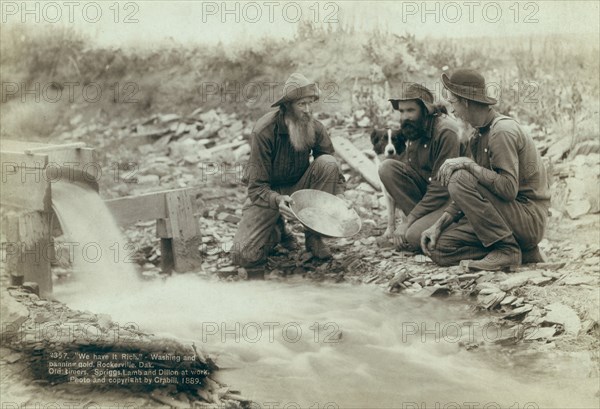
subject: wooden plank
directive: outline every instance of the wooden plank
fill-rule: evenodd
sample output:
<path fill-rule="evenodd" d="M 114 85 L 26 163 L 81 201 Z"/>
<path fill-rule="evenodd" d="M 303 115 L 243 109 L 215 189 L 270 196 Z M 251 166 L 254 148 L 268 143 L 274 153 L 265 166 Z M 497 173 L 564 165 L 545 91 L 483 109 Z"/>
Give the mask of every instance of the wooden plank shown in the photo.
<path fill-rule="evenodd" d="M 49 152 L 47 154 L 49 158 L 49 162 L 60 166 L 80 168 L 84 170 L 95 167 L 98 168 L 100 167 L 95 154 L 95 150 L 91 148 L 79 148 L 81 149 L 63 150 L 57 150 Z M 90 169 L 87 173 L 93 173 L 95 169 Z M 71 165 L 74 161 L 75 165 Z"/>
<path fill-rule="evenodd" d="M 85 147 L 85 143 L 81 142 L 73 142 L 75 143 L 70 143 L 58 145 L 48 145 L 32 147 L 24 149 L 24 153 L 29 155 L 33 154 L 42 153 L 47 153 L 52 151 L 63 150 L 72 150 Z"/>
<path fill-rule="evenodd" d="M 135 223 L 139 221 L 146 221 L 166 218 L 167 216 L 164 192 L 156 192 L 135 196 L 129 196 L 116 199 L 106 200 L 105 203 L 113 215 L 117 223 L 122 226 L 127 226 Z"/>
<path fill-rule="evenodd" d="M 337 154 L 354 169 L 359 172 L 364 179 L 372 186 L 376 189 L 381 190 L 381 184 L 376 165 L 347 139 L 341 136 L 332 136 L 331 139 Z"/>
<path fill-rule="evenodd" d="M 18 152 L 23 154 L 25 149 L 35 148 L 38 147 L 47 146 L 49 145 L 39 142 L 31 142 L 15 140 L 6 139 L 2 139 L 0 142 L 0 151 L 9 151 Z"/>
<path fill-rule="evenodd" d="M 0 161 L 2 165 L 1 169 L 3 174 L 6 172 L 10 173 L 12 168 L 16 166 L 18 167 L 36 169 L 43 169 L 47 166 L 48 160 L 48 155 L 44 154 L 26 155 L 21 152 L 15 151 L 0 151 Z"/>
<path fill-rule="evenodd" d="M 162 273 L 167 274 L 172 274 L 175 264 L 174 264 L 173 239 L 171 238 L 161 238 L 161 267 Z"/>
<path fill-rule="evenodd" d="M 165 194 L 187 191 L 192 198 L 200 188 L 182 188 L 148 193 L 139 195 L 107 200 L 105 202 L 111 212 L 119 225 L 126 226 L 141 221 L 146 221 L 168 218 L 165 199 Z"/>
<path fill-rule="evenodd" d="M 193 211 L 191 198 L 188 192 L 184 190 L 185 191 L 172 192 L 166 193 L 167 210 L 171 224 L 172 234 L 174 238 L 179 238 L 188 239 L 194 237 L 197 233 L 197 224 L 193 214 Z"/>
<path fill-rule="evenodd" d="M 45 145 L 39 148 L 48 152 L 44 154 L 34 154 L 30 155 L 15 151 L 1 151 L 3 182 L 10 176 L 29 180 L 44 179 L 51 183 L 59 181 L 80 181 L 88 184 L 98 191 L 98 183 L 103 171 L 96 159 L 94 149 L 89 148 L 71 149 L 61 149 L 49 151 L 49 146 Z"/>
<path fill-rule="evenodd" d="M 11 277 L 13 284 L 24 282 L 23 271 L 19 266 L 19 262 L 21 251 L 19 232 L 19 220 L 18 216 L 8 216 L 3 222 L 3 230 L 6 236 L 6 243 L 2 243 L 5 260 L 5 267 L 7 272 Z"/>
<path fill-rule="evenodd" d="M 157 237 L 164 238 L 172 238 L 173 236 L 171 224 L 169 219 L 157 219 L 156 228 L 156 233 Z"/>
<path fill-rule="evenodd" d="M 49 213 L 43 212 L 31 212 L 20 216 L 18 229 L 20 249 L 20 255 L 17 267 L 18 271 L 22 271 L 25 282 L 36 282 L 39 287 L 41 297 L 47 296 L 52 293 L 52 280 L 50 264 L 50 254 L 49 250 L 51 246 L 49 222 Z"/>
<path fill-rule="evenodd" d="M 197 223 L 193 213 L 193 207 L 190 192 L 186 190 L 176 192 L 171 192 L 166 194 L 166 201 L 168 217 L 170 222 L 172 235 L 172 245 L 174 268 L 177 272 L 189 271 L 198 268 L 201 264 L 201 259 L 199 247 L 202 244 Z"/>
<path fill-rule="evenodd" d="M 49 211 L 51 204 L 50 182 L 45 173 L 45 169 L 48 159 L 48 155 L 31 155 L 29 156 L 10 152 L 8 153 L 3 152 L 1 156 L 1 189 L 0 202 L 4 205 L 13 206 L 32 211 Z"/>

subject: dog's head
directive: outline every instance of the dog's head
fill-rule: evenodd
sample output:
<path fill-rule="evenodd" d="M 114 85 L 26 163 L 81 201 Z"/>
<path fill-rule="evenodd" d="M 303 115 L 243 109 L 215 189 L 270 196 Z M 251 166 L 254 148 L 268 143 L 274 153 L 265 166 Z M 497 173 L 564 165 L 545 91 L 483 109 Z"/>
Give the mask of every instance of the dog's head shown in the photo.
<path fill-rule="evenodd" d="M 406 149 L 406 140 L 401 130 L 393 130 L 389 129 L 381 130 L 374 129 L 371 134 L 371 140 L 374 152 L 379 155 L 383 155 L 386 157 L 390 157 L 395 155 L 399 155 Z"/>

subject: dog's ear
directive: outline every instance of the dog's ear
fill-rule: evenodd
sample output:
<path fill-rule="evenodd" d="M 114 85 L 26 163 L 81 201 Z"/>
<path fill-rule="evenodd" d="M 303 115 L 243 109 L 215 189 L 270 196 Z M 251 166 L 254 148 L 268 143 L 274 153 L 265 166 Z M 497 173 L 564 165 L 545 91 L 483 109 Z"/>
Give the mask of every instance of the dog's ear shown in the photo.
<path fill-rule="evenodd" d="M 371 139 L 372 144 L 375 144 L 379 138 L 378 133 L 376 129 L 373 129 L 370 136 L 370 141 Z"/>
<path fill-rule="evenodd" d="M 444 103 L 439 103 L 434 105 L 434 115 L 438 116 L 441 115 L 448 115 L 448 111 L 446 105 L 442 104 Z"/>
<path fill-rule="evenodd" d="M 400 140 L 405 140 L 405 138 L 403 134 L 402 129 L 396 129 L 398 130 L 393 130 L 392 137 L 393 140 L 402 139 Z"/>
<path fill-rule="evenodd" d="M 401 128 L 397 130 L 393 131 L 392 140 L 394 145 L 396 149 L 396 154 L 399 155 L 405 151 L 406 147 L 406 138 L 403 133 Z"/>

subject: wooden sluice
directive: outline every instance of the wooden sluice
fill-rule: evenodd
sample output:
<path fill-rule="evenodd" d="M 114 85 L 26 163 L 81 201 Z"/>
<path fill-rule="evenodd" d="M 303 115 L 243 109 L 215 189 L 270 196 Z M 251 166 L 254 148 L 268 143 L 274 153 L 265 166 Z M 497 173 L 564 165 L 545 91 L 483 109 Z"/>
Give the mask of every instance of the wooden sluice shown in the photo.
<path fill-rule="evenodd" d="M 52 183 L 59 180 L 85 183 L 95 190 L 99 190 L 97 177 L 98 163 L 95 159 L 95 149 L 86 147 L 84 143 L 48 144 L 3 140 L 0 146 L 1 178 L 0 204 L 7 209 L 14 209 L 2 220 L 5 240 L 2 244 L 2 263 L 11 277 L 11 282 L 16 285 L 26 282 L 38 283 L 40 295 L 52 294 L 51 261 L 55 259 L 52 229 L 53 212 L 52 205 Z M 201 241 L 200 232 L 194 214 L 194 188 L 185 188 L 125 197 L 105 201 L 119 226 L 126 226 L 141 221 L 156 220 L 156 232 L 161 241 L 162 268 L 164 272 L 179 271 L 188 271 L 198 267 L 201 262 L 199 248 Z"/>

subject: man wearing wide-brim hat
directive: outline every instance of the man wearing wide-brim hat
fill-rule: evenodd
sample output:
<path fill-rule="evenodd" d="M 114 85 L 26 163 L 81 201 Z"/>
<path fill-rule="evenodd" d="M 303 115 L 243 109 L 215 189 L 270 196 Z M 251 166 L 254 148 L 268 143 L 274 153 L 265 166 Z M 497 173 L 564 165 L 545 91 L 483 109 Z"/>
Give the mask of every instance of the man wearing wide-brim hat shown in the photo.
<path fill-rule="evenodd" d="M 446 115 L 446 108 L 441 104 L 435 104 L 433 96 L 429 89 L 419 83 L 404 83 L 399 97 L 390 100 L 392 107 L 400 113 L 400 133 L 406 141 L 406 147 L 397 160 L 389 159 L 383 161 L 379 168 L 379 176 L 386 189 L 394 200 L 396 206 L 401 208 L 406 217 L 405 221 L 396 228 L 393 211 L 389 213 L 388 227 L 383 235 L 393 238 L 396 245 L 406 250 L 419 250 L 421 233 L 433 224 L 441 215 L 449 200 L 449 195 L 446 187 L 441 185 L 435 176 L 439 168 L 446 159 L 458 157 L 466 150 L 465 141 L 461 141 L 458 135 L 457 121 Z"/>
<path fill-rule="evenodd" d="M 289 206 L 292 202 L 291 193 L 301 189 L 316 189 L 340 196 L 345 191 L 345 181 L 334 155 L 334 148 L 324 125 L 312 116 L 312 104 L 319 99 L 319 90 L 316 83 L 310 81 L 300 73 L 293 73 L 283 86 L 283 95 L 271 106 L 279 109 L 267 113 L 257 121 L 251 135 L 251 154 L 242 179 L 248 185 L 248 196 L 230 254 L 234 263 L 248 268 L 261 265 L 276 245 L 280 244 L 288 250 L 297 249 L 297 243 L 293 234 L 287 231 L 282 217 L 295 218 Z M 331 258 L 330 250 L 319 235 L 306 230 L 305 235 L 305 246 L 317 259 Z M 311 155 L 315 160 L 310 162 Z"/>
<path fill-rule="evenodd" d="M 448 99 L 456 116 L 474 127 L 474 133 L 470 141 L 470 150 L 473 159 L 463 157 L 446 161 L 439 170 L 439 178 L 448 188 L 452 202 L 440 219 L 429 229 L 423 233 L 421 245 L 424 251 L 439 265 L 461 264 L 465 270 L 472 271 L 484 270 L 491 271 L 504 269 L 513 270 L 522 263 L 543 261 L 543 257 L 537 246 L 544 234 L 550 202 L 549 188 L 543 163 L 532 139 L 514 119 L 500 114 L 491 107 L 497 102 L 486 94 L 486 85 L 484 77 L 476 71 L 468 69 L 458 69 L 449 77 L 442 73 L 442 81 L 449 94 Z"/>

